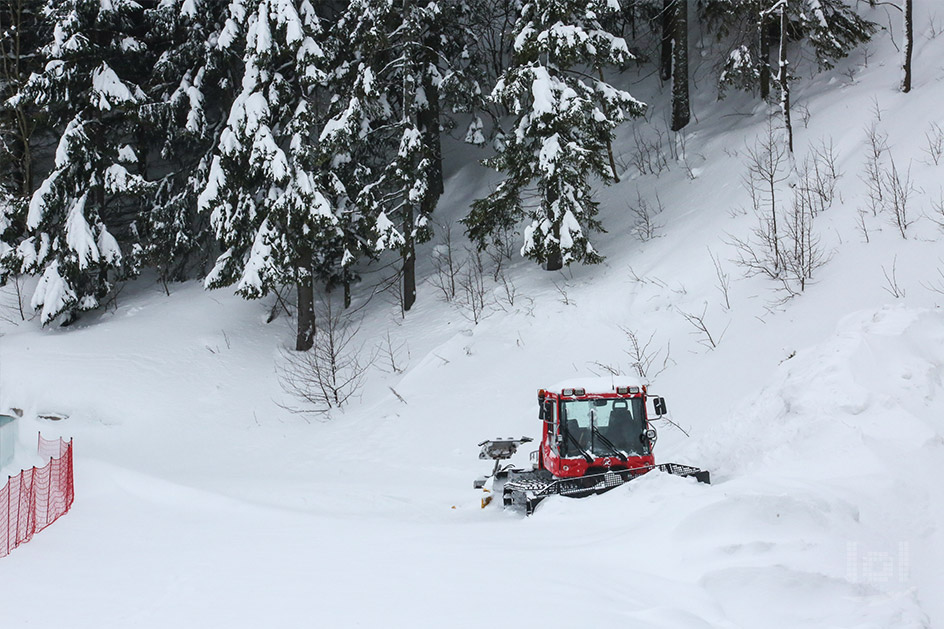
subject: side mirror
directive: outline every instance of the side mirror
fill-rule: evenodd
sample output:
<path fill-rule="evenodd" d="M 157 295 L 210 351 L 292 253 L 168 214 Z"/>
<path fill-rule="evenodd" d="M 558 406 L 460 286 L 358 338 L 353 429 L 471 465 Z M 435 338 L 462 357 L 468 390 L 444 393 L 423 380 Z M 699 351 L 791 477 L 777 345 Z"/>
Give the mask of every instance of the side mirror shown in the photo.
<path fill-rule="evenodd" d="M 539 414 L 539 418 L 548 423 L 553 423 L 554 419 L 554 408 L 555 404 L 553 400 L 545 400 L 541 405 L 541 409 Z"/>
<path fill-rule="evenodd" d="M 653 405 L 656 415 L 661 416 L 667 414 L 667 410 L 666 405 L 664 398 L 660 397 L 654 397 L 653 400 Z"/>

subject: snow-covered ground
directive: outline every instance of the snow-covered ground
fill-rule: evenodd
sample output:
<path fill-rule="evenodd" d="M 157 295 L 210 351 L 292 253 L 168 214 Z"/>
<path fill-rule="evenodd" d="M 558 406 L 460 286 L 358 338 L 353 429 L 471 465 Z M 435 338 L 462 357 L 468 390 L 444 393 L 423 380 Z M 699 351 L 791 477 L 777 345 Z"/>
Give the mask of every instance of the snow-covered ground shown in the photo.
<path fill-rule="evenodd" d="M 75 438 L 76 502 L 70 514 L 0 561 L 0 627 L 24 627 L 537 627 L 620 623 L 652 628 L 757 627 L 931 627 L 944 625 L 944 498 L 940 489 L 944 461 L 944 232 L 932 221 L 944 171 L 925 149 L 944 96 L 944 38 L 918 29 L 913 93 L 899 94 L 897 58 L 887 34 L 833 72 L 796 83 L 797 112 L 797 155 L 830 138 L 839 157 L 838 199 L 815 222 L 829 259 L 802 296 L 786 300 L 769 279 L 743 277 L 730 243 L 755 225 L 744 188 L 745 148 L 765 126 L 763 112 L 741 95 L 727 102 L 697 101 L 685 148 L 690 171 L 677 161 L 658 177 L 625 175 L 621 184 L 599 192 L 608 233 L 594 240 L 607 262 L 551 275 L 520 259 L 510 270 L 518 294 L 512 305 L 497 284 L 488 315 L 475 326 L 461 307 L 441 302 L 428 282 L 406 319 L 381 295 L 363 307 L 360 339 L 371 349 L 391 334 L 406 370 L 389 374 L 379 356 L 360 398 L 326 422 L 289 413 L 275 370 L 293 336 L 285 317 L 266 325 L 267 303 L 245 302 L 224 291 L 206 292 L 196 283 L 172 287 L 171 296 L 144 279 L 124 289 L 115 307 L 61 330 L 3 323 L 0 341 L 0 409 L 22 407 L 20 463 L 35 444 L 35 431 Z M 625 328 L 651 343 L 653 390 L 667 398 L 672 419 L 692 435 L 662 423 L 656 457 L 711 469 L 712 486 L 654 473 L 607 494 L 582 500 L 548 499 L 532 517 L 492 507 L 482 510 L 470 484 L 490 466 L 477 458 L 479 440 L 499 436 L 538 435 L 535 390 L 570 377 L 632 367 Z M 896 164 L 914 181 L 906 240 L 886 215 L 859 214 L 865 207 L 866 128 L 875 121 L 887 136 Z M 460 216 L 491 180 L 483 168 L 455 167 L 439 212 L 443 220 Z M 663 205 L 656 238 L 643 242 L 629 235 L 637 186 L 645 198 Z M 668 95 L 648 80 L 629 87 L 660 116 Z M 731 280 L 727 307 L 709 249 Z M 633 130 L 625 128 L 616 147 L 630 164 Z M 682 314 L 701 315 L 715 347 Z M 50 410 L 70 415 L 54 424 L 34 417 Z M 468 147 L 450 146 L 454 165 L 468 157 Z"/>

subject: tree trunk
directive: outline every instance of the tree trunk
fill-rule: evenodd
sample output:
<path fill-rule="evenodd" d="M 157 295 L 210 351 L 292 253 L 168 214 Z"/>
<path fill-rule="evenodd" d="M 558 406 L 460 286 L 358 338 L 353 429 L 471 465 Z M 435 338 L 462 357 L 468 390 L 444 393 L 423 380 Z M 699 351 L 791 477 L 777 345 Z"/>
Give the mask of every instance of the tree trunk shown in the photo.
<path fill-rule="evenodd" d="M 404 245 L 401 252 L 402 264 L 402 297 L 403 309 L 405 312 L 410 310 L 416 301 L 415 245 L 412 233 L 412 208 L 406 213 L 409 217 L 409 221 L 404 220 L 404 227 L 406 243 Z"/>
<path fill-rule="evenodd" d="M 770 200 L 770 225 L 774 259 L 774 273 L 779 277 L 781 265 L 780 242 L 779 238 L 777 217 L 776 184 L 776 170 L 772 169 L 768 175 L 768 180 Z M 773 143 L 775 141 L 772 128 L 770 131 L 771 135 L 769 139 L 770 143 L 768 150 L 773 151 L 775 150 Z"/>
<path fill-rule="evenodd" d="M 30 198 L 32 191 L 31 159 L 28 125 L 25 113 L 19 105 L 12 110 L 15 131 L 12 136 L 9 148 L 10 157 L 13 163 L 11 169 L 12 187 L 24 198 Z"/>
<path fill-rule="evenodd" d="M 414 222 L 416 209 L 408 194 L 403 202 L 402 217 L 402 226 L 404 242 L 401 247 L 402 303 L 403 311 L 408 312 L 416 301 L 415 254 Z M 416 60 L 411 53 L 413 45 L 421 42 L 408 40 L 404 49 L 402 88 L 402 124 L 409 126 L 413 125 L 416 112 L 414 112 L 416 86 L 416 81 L 412 72 Z M 412 0 L 402 0 L 402 19 L 404 24 L 408 23 L 411 10 Z M 422 126 L 417 124 L 417 129 Z M 407 37 L 416 36 L 412 34 Z"/>
<path fill-rule="evenodd" d="M 426 106 L 419 110 L 418 115 L 419 125 L 424 138 L 424 142 L 429 149 L 431 162 L 428 180 L 429 196 L 433 196 L 432 207 L 436 205 L 444 190 L 442 162 L 442 150 L 440 124 L 441 109 L 440 105 L 439 90 L 432 82 L 431 78 L 427 72 L 423 79 L 423 87 L 427 101 Z"/>
<path fill-rule="evenodd" d="M 417 112 L 418 122 L 430 160 L 426 175 L 427 188 L 421 203 L 421 215 L 428 217 L 432 215 L 444 190 L 440 120 L 441 113 L 438 89 L 432 83 L 431 77 L 424 75 L 423 82 L 427 101 L 427 105 Z"/>
<path fill-rule="evenodd" d="M 620 180 L 618 174 L 617 167 L 615 161 L 611 137 L 608 135 L 606 139 L 606 145 L 609 162 L 614 182 L 619 184 Z M 602 66 L 598 70 L 598 74 L 601 84 L 605 82 Z"/>
<path fill-rule="evenodd" d="M 308 351 L 313 346 L 316 327 L 316 320 L 314 308 L 314 278 L 309 268 L 301 268 L 299 272 L 299 277 L 297 281 L 297 318 L 296 351 Z"/>
<path fill-rule="evenodd" d="M 778 76 L 781 92 L 781 110 L 784 121 L 785 128 L 789 153 L 792 157 L 793 151 L 793 133 L 790 108 L 790 97 L 788 63 L 786 56 L 786 46 L 787 26 L 786 7 L 781 7 L 780 14 L 779 76 Z"/>
<path fill-rule="evenodd" d="M 563 267 L 563 263 L 562 254 L 559 245 L 557 245 L 547 252 L 544 267 L 545 271 L 560 271 Z M 559 227 L 554 227 L 555 235 L 559 237 Z"/>
<path fill-rule="evenodd" d="M 673 67 L 672 127 L 672 131 L 678 131 L 685 127 L 690 121 L 690 106 L 688 72 L 688 0 L 677 0 L 673 18 L 674 26 Z"/>
<path fill-rule="evenodd" d="M 628 22 L 630 27 L 632 41 L 636 39 L 636 7 L 634 2 L 628 6 L 624 6 L 623 10 L 624 16 Z M 625 34 L 621 35 L 625 37 Z"/>
<path fill-rule="evenodd" d="M 546 252 L 545 256 L 544 269 L 548 271 L 557 271 L 563 269 L 563 261 L 562 252 L 560 246 L 560 219 L 555 221 L 550 209 L 558 196 L 556 191 L 549 191 L 546 201 L 547 205 L 547 215 L 548 219 L 552 224 L 552 231 L 554 238 L 554 242 Z"/>
<path fill-rule="evenodd" d="M 758 3 L 759 12 L 758 15 L 758 34 L 759 38 L 758 61 L 760 96 L 762 100 L 766 100 L 769 96 L 771 79 L 770 56 L 770 46 L 767 15 L 761 3 Z"/>
<path fill-rule="evenodd" d="M 96 177 L 98 181 L 93 183 L 94 187 L 93 196 L 90 194 L 98 213 L 98 217 L 107 225 L 110 218 L 107 207 L 108 197 L 104 183 L 106 178 L 105 173 L 108 167 L 103 156 L 106 150 L 105 145 L 105 127 L 111 121 L 106 121 L 104 114 L 101 110 L 97 110 L 95 114 L 97 126 L 92 129 L 97 132 L 92 134 L 95 147 L 95 165 L 97 172 Z M 89 215 L 88 209 L 85 216 Z"/>
<path fill-rule="evenodd" d="M 663 0 L 663 7 L 661 15 L 661 27 L 662 31 L 661 42 L 660 67 L 660 77 L 662 81 L 667 81 L 671 78 L 672 72 L 672 60 L 673 38 L 674 33 L 673 24 L 673 14 L 675 10 L 675 4 L 676 0 Z"/>
<path fill-rule="evenodd" d="M 905 0 L 903 9 L 904 19 L 903 71 L 903 77 L 901 87 L 902 92 L 907 93 L 911 91 L 912 83 L 912 67 L 913 45 L 913 4 L 912 0 Z"/>

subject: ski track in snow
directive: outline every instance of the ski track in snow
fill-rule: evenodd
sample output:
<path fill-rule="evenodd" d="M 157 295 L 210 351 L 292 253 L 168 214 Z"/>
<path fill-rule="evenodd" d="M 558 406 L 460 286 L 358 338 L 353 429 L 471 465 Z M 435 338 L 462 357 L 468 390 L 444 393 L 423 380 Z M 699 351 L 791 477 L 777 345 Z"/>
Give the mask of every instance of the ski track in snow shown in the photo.
<path fill-rule="evenodd" d="M 593 624 L 676 629 L 783 627 L 923 628 L 944 625 L 944 532 L 944 318 L 940 293 L 927 288 L 939 279 L 941 229 L 919 216 L 939 186 L 940 171 L 923 157 L 924 134 L 944 94 L 941 41 L 923 38 L 916 50 L 916 90 L 907 96 L 894 92 L 897 68 L 888 39 L 879 36 L 866 69 L 859 52 L 833 72 L 797 85 L 794 95 L 812 114 L 807 128 L 797 129 L 798 154 L 823 137 L 834 138 L 840 157 L 839 201 L 815 220 L 832 257 L 803 296 L 784 302 L 762 278 L 742 279 L 725 242 L 753 226 L 737 176 L 744 168 L 741 148 L 764 123 L 713 115 L 733 105 L 698 101 L 688 143 L 696 180 L 677 167 L 659 178 L 626 176 L 621 185 L 599 192 L 609 233 L 593 241 L 608 261 L 551 276 L 517 259 L 510 269 L 520 294 L 516 304 L 497 307 L 477 326 L 425 284 L 415 309 L 403 320 L 378 296 L 363 312 L 362 338 L 373 347 L 389 331 L 403 341 L 403 375 L 374 371 L 358 402 L 329 421 L 306 420 L 288 411 L 273 367 L 292 332 L 284 318 L 266 326 L 266 307 L 191 283 L 173 287 L 169 298 L 143 280 L 127 289 L 117 306 L 65 330 L 41 330 L 36 321 L 1 328 L 0 408 L 23 407 L 16 467 L 32 465 L 36 431 L 75 438 L 76 502 L 70 514 L 0 561 L 2 627 L 140 628 L 191 627 L 550 627 Z M 694 464 L 712 471 L 713 486 L 654 472 L 612 492 L 582 500 L 547 499 L 532 517 L 495 508 L 481 510 L 470 481 L 488 470 L 474 445 L 487 437 L 537 435 L 536 389 L 608 365 L 630 366 L 621 325 L 670 355 L 651 390 L 667 398 L 672 416 L 692 437 L 661 423 L 657 460 Z M 869 217 L 869 243 L 856 229 L 868 102 L 877 97 L 897 161 L 911 157 L 918 186 L 913 231 L 905 241 L 884 217 Z M 446 157 L 453 171 L 440 216 L 459 217 L 492 179 L 467 160 L 469 148 L 451 146 Z M 631 238 L 626 199 L 635 199 L 636 185 L 647 195 L 657 187 L 666 209 L 658 237 L 643 244 Z M 703 312 L 721 341 L 710 351 L 680 313 Z M 724 309 L 707 247 L 719 256 L 732 277 L 730 309 Z M 895 260 L 906 296 L 895 300 L 884 277 Z M 825 88 L 849 66 L 861 67 L 854 83 Z M 632 93 L 657 106 L 666 97 L 644 84 Z M 34 419 L 48 410 L 68 413 L 69 419 L 54 423 Z M 617 145 L 631 151 L 633 133 L 627 124 Z"/>

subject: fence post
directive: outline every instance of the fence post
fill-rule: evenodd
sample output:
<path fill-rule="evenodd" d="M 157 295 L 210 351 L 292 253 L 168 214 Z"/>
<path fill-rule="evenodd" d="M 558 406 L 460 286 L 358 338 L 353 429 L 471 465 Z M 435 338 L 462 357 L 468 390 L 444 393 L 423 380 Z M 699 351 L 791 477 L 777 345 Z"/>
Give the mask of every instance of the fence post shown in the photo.
<path fill-rule="evenodd" d="M 71 509 L 71 506 L 74 501 L 74 457 L 73 440 L 71 437 L 68 448 L 68 505 Z"/>
<path fill-rule="evenodd" d="M 7 516 L 5 525 L 6 527 L 7 546 L 6 553 L 7 555 L 12 550 L 10 544 L 10 499 L 10 495 L 12 491 L 12 477 L 8 475 L 7 492 Z"/>
<path fill-rule="evenodd" d="M 30 493 L 30 501 L 29 510 L 27 515 L 28 519 L 28 527 L 29 535 L 28 539 L 31 539 L 35 532 L 36 522 L 36 466 L 33 466 L 31 474 Z"/>
<path fill-rule="evenodd" d="M 46 512 L 44 526 L 46 526 L 51 523 L 50 518 L 51 496 L 51 491 L 53 482 L 52 479 L 54 457 L 50 457 L 49 463 L 47 464 L 49 469 L 47 487 Z"/>

